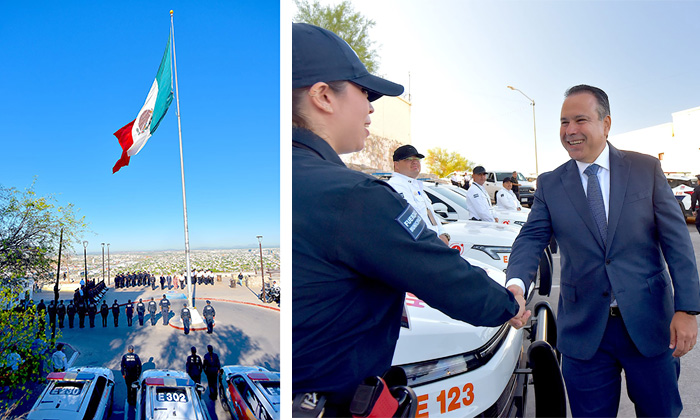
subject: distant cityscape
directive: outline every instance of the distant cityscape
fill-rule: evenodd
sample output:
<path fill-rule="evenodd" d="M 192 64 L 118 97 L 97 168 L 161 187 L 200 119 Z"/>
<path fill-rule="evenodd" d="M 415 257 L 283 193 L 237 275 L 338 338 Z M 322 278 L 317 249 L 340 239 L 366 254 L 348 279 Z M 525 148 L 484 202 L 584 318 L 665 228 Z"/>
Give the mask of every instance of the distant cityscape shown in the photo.
<path fill-rule="evenodd" d="M 113 279 L 115 275 L 121 272 L 131 272 L 146 271 L 156 275 L 182 273 L 186 270 L 186 262 L 184 249 L 179 251 L 133 252 L 121 252 L 105 254 L 104 259 L 104 273 L 105 279 L 108 275 Z M 190 269 L 205 270 L 209 269 L 214 273 L 257 273 L 260 269 L 260 248 L 248 248 L 246 249 L 232 249 L 190 250 Z M 61 264 L 61 278 L 78 280 L 84 277 L 84 255 L 77 253 L 64 258 Z M 262 254 L 263 264 L 265 272 L 278 274 L 280 266 L 279 248 L 262 248 Z M 103 273 L 103 260 L 101 255 L 87 254 L 87 264 L 88 278 L 101 280 Z"/>

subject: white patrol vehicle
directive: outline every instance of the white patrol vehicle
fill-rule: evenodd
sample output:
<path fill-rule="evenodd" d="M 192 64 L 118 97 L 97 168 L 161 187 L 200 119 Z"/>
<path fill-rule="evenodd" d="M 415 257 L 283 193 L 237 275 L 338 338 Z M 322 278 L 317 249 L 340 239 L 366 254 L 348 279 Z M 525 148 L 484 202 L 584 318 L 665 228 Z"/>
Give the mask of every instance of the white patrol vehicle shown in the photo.
<path fill-rule="evenodd" d="M 432 308 L 413 295 L 407 293 L 404 318 L 392 364 L 405 370 L 410 386 L 416 394 L 416 417 L 503 417 L 524 416 L 528 379 L 532 374 L 535 386 L 536 406 L 535 410 L 538 417 L 566 417 L 566 398 L 559 366 L 559 356 L 556 350 L 556 327 L 553 313 L 548 303 L 542 301 L 536 305 L 533 312 L 530 346 L 526 355 L 522 347 L 526 329 L 517 330 L 506 324 L 499 327 L 477 327 L 451 318 Z M 505 284 L 505 275 L 499 270 L 469 259 L 470 264 L 484 268 L 493 280 L 501 284 Z"/>
<path fill-rule="evenodd" d="M 280 372 L 272 372 L 260 366 L 246 366 L 234 365 L 232 366 L 224 366 L 219 372 L 218 379 L 220 400 L 223 408 L 231 414 L 236 420 L 278 420 L 280 416 Z"/>
<path fill-rule="evenodd" d="M 496 194 L 502 187 L 502 182 L 505 177 L 512 177 L 512 171 L 488 171 L 484 187 L 495 204 L 497 200 Z M 526 204 L 530 207 L 534 199 L 535 183 L 528 181 L 522 173 L 518 172 L 517 175 L 517 183 L 520 184 L 519 189 L 520 200 L 521 204 Z"/>
<path fill-rule="evenodd" d="M 695 186 L 697 186 L 697 180 L 688 177 L 676 175 L 667 175 L 667 180 L 676 198 L 683 213 L 686 218 L 692 217 L 691 198 Z"/>
<path fill-rule="evenodd" d="M 201 384 L 196 384 L 185 372 L 170 370 L 145 370 L 137 382 L 131 385 L 138 390 L 137 396 L 135 420 L 175 419 L 202 420 L 211 420 L 207 408 L 200 398 L 200 394 L 205 389 Z"/>
<path fill-rule="evenodd" d="M 111 414 L 113 402 L 114 384 L 114 376 L 110 369 L 99 367 L 75 367 L 63 372 L 53 372 L 47 376 L 48 384 L 28 414 L 22 418 L 28 420 L 66 420 L 95 419 L 99 420 L 108 418 Z"/>

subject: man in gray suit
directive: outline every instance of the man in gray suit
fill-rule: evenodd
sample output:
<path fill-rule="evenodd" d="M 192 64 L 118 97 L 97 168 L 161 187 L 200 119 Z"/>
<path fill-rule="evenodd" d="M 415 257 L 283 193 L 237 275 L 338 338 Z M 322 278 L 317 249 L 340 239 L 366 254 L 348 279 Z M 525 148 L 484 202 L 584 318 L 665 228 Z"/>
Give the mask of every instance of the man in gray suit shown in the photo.
<path fill-rule="evenodd" d="M 700 312 L 700 285 L 692 245 L 686 224 L 657 159 L 634 152 L 619 151 L 607 142 L 611 121 L 608 97 L 601 89 L 581 84 L 568 90 L 562 107 L 560 134 L 562 144 L 572 159 L 554 170 L 539 177 L 533 206 L 527 222 L 514 244 L 507 271 L 508 289 L 521 295 L 534 278 L 542 251 L 554 235 L 561 249 L 561 285 L 558 309 L 558 348 L 563 355 L 562 364 L 572 415 L 576 417 L 616 417 L 621 389 L 621 370 L 625 370 L 628 393 L 638 416 L 677 417 L 682 409 L 677 380 L 680 373 L 680 360 L 696 343 L 698 328 L 695 316 Z"/>

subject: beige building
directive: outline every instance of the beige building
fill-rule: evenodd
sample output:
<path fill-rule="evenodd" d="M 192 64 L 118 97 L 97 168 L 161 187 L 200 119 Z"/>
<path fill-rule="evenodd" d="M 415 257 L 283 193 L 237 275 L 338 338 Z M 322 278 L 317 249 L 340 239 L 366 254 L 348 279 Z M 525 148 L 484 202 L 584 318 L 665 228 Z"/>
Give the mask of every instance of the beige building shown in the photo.
<path fill-rule="evenodd" d="M 357 169 L 378 170 L 388 172 L 393 171 L 392 158 L 393 151 L 399 146 L 411 143 L 411 125 L 410 121 L 411 111 L 411 103 L 402 97 L 389 97 L 385 96 L 373 102 L 374 112 L 371 116 L 372 123 L 369 128 L 370 134 L 365 143 L 365 147 L 362 151 L 350 154 L 341 155 L 341 159 L 349 166 Z"/>
<path fill-rule="evenodd" d="M 610 137 L 611 143 L 619 149 L 635 151 L 651 155 L 660 159 L 662 167 L 664 172 L 691 175 L 700 174 L 700 107 L 698 107 L 673 113 L 671 122 L 616 135 Z"/>

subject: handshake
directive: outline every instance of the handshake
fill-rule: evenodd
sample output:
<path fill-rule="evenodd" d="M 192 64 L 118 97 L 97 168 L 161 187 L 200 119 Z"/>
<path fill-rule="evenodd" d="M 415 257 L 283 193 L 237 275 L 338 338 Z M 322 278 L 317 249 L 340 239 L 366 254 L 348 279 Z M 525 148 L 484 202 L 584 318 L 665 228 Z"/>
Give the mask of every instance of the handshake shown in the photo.
<path fill-rule="evenodd" d="M 525 309 L 525 304 L 526 304 L 523 291 L 520 287 L 515 285 L 512 285 L 507 288 L 514 294 L 516 300 L 519 304 L 519 310 L 517 314 L 511 319 L 507 322 L 514 328 L 519 329 L 523 327 L 527 322 L 531 314 L 531 311 Z"/>

